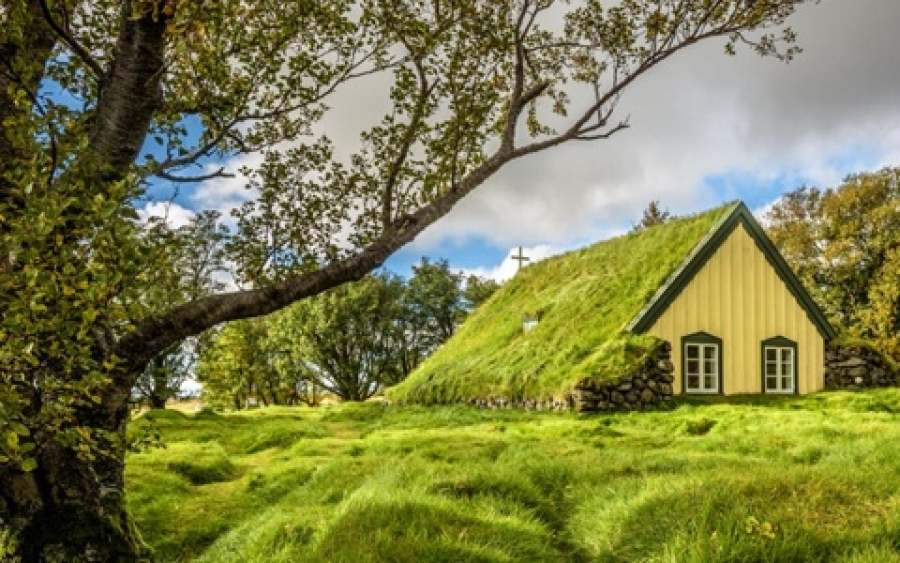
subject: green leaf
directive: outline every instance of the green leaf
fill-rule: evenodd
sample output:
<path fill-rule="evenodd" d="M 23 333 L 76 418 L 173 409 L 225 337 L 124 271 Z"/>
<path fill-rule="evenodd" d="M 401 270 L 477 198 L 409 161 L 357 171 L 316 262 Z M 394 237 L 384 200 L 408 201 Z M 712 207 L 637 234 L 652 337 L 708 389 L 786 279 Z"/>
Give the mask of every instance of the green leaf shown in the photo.
<path fill-rule="evenodd" d="M 8 446 L 12 449 L 18 449 L 19 437 L 17 433 L 13 431 L 7 431 L 5 434 L 5 441 Z"/>

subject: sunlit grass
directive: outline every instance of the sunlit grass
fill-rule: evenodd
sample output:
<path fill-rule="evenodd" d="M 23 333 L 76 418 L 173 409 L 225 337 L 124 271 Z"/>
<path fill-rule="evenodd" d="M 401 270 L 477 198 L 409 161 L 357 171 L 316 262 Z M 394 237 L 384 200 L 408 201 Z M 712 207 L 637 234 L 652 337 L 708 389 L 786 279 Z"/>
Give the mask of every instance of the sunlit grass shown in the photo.
<path fill-rule="evenodd" d="M 681 401 L 668 411 L 590 416 L 450 407 L 387 407 L 374 403 L 318 409 L 273 408 L 232 415 L 152 413 L 132 426 L 137 433 L 156 427 L 168 447 L 131 455 L 128 461 L 129 502 L 143 534 L 162 561 L 323 561 L 803 561 L 888 562 L 900 559 L 900 389 L 859 393 L 830 393 L 784 399 L 746 398 L 733 401 Z"/>

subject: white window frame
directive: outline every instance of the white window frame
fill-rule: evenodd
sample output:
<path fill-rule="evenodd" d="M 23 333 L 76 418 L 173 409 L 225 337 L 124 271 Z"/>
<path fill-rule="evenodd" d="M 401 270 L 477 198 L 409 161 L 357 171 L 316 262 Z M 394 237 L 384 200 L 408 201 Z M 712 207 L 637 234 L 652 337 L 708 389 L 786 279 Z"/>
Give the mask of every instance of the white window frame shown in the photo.
<path fill-rule="evenodd" d="M 716 343 L 686 342 L 684 346 L 684 392 L 692 394 L 720 394 L 721 366 L 721 346 Z M 692 360 L 697 362 L 698 372 L 689 372 L 689 365 Z M 697 377 L 700 385 L 695 387 L 689 386 L 689 382 L 692 377 Z M 692 347 L 697 348 L 698 353 L 696 358 L 692 359 L 688 351 Z M 712 377 L 713 386 L 709 387 L 703 384 L 708 377 Z M 714 357 L 709 360 L 706 356 L 706 350 L 714 350 Z M 706 369 L 707 361 L 712 361 L 713 370 L 707 373 Z"/>
<path fill-rule="evenodd" d="M 767 394 L 792 394 L 796 393 L 797 374 L 797 358 L 796 349 L 790 346 L 767 345 L 763 347 L 763 392 Z M 769 360 L 769 351 L 774 351 L 776 355 L 774 362 Z M 774 388 L 769 387 L 769 380 L 774 376 L 776 384 Z M 785 351 L 789 354 L 790 360 L 785 362 L 784 355 Z M 775 374 L 770 374 L 769 369 L 770 366 L 774 367 Z M 784 385 L 785 379 L 790 383 L 789 388 Z"/>

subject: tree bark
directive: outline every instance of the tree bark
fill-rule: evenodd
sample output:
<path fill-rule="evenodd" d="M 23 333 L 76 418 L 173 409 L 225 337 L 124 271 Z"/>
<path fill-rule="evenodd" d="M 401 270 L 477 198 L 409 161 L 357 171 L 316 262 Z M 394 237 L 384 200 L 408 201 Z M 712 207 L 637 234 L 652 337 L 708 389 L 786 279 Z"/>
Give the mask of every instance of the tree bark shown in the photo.
<path fill-rule="evenodd" d="M 126 562 L 149 561 L 151 556 L 141 539 L 127 511 L 124 489 L 124 466 L 125 460 L 124 433 L 129 411 L 125 407 L 116 418 L 101 420 L 85 409 L 79 422 L 96 429 L 105 430 L 120 438 L 104 443 L 106 454 L 90 459 L 60 444 L 39 429 L 31 429 L 39 447 L 35 450 L 38 466 L 32 472 L 24 472 L 9 465 L 0 467 L 0 528 L 13 532 L 14 546 L 9 560 L 25 563 L 63 562 Z"/>

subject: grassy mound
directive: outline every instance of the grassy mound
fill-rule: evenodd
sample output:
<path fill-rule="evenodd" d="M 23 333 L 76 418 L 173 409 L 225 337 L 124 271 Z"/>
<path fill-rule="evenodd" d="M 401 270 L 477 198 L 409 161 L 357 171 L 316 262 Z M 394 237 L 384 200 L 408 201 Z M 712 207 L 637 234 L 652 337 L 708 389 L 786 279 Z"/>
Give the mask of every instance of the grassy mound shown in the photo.
<path fill-rule="evenodd" d="M 683 218 L 637 233 L 628 234 L 525 267 L 467 319 L 456 335 L 419 367 L 408 379 L 387 392 L 390 400 L 408 403 L 441 404 L 477 397 L 502 396 L 515 400 L 560 396 L 570 392 L 577 382 L 588 377 L 599 382 L 628 373 L 636 367 L 656 343 L 655 338 L 624 333 L 625 325 L 634 317 L 714 225 L 733 208 L 731 204 L 694 216 Z M 524 333 L 522 323 L 525 315 L 540 317 L 540 322 L 533 330 Z"/>
<path fill-rule="evenodd" d="M 635 561 L 680 562 L 756 561 L 900 562 L 900 389 L 883 389 L 858 393 L 832 392 L 800 397 L 762 397 L 700 402 L 676 399 L 672 411 L 607 414 L 582 418 L 570 413 L 495 411 L 457 406 L 436 408 L 339 406 L 329 409 L 273 409 L 217 417 L 218 431 L 211 437 L 208 417 L 170 417 L 160 434 L 167 447 L 130 455 L 126 468 L 128 501 L 139 528 L 160 562 L 368 562 Z M 171 461 L 192 459 L 212 466 L 223 451 L 236 472 L 223 481 L 202 483 L 186 478 Z M 314 428 L 316 436 L 254 452 L 252 434 L 269 435 L 274 428 L 301 433 Z"/>

